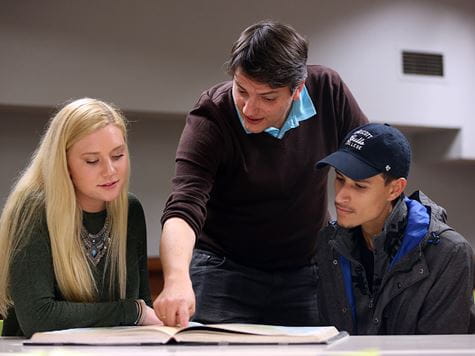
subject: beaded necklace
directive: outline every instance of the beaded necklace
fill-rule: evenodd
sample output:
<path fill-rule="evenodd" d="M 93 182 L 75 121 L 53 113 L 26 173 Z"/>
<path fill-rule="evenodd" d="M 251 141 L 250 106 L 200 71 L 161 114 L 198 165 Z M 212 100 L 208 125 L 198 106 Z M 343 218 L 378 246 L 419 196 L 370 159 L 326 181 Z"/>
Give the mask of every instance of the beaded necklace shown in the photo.
<path fill-rule="evenodd" d="M 89 233 L 84 226 L 82 226 L 80 235 L 85 249 L 86 255 L 90 262 L 96 266 L 100 261 L 105 254 L 110 243 L 110 235 L 111 229 L 110 218 L 111 217 L 107 216 L 103 227 L 98 233 L 94 234 Z"/>

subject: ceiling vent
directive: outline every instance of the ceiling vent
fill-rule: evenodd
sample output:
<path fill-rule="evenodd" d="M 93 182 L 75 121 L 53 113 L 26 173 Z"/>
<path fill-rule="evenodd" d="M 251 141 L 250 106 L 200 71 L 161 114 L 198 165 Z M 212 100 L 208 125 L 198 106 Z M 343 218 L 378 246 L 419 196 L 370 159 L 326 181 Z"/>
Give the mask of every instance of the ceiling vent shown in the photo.
<path fill-rule="evenodd" d="M 410 74 L 443 77 L 443 55 L 430 53 L 416 52 L 402 51 L 403 73 L 406 74 Z"/>

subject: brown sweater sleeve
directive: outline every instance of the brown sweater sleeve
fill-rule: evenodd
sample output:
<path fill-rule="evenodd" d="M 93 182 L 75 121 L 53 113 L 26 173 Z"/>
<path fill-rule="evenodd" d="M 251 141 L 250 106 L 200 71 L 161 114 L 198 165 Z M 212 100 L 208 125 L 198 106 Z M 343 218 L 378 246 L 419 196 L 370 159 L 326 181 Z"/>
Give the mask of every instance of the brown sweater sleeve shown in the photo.
<path fill-rule="evenodd" d="M 172 183 L 172 192 L 167 201 L 161 220 L 162 224 L 171 217 L 180 217 L 186 221 L 198 237 L 203 227 L 206 216 L 206 206 L 213 186 L 216 173 L 223 158 L 224 140 L 219 128 L 214 119 L 216 108 L 206 92 L 201 97 L 194 109 L 188 114 L 185 127 L 182 133 L 178 146 L 176 156 L 176 171 Z"/>

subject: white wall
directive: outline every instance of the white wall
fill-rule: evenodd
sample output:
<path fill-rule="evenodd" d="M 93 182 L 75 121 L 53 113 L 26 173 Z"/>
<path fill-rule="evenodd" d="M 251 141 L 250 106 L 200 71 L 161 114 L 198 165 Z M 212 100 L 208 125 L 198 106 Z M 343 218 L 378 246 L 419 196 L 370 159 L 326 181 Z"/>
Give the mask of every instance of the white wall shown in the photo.
<path fill-rule="evenodd" d="M 3 206 L 9 190 L 22 170 L 28 165 L 29 159 L 38 142 L 38 137 L 42 134 L 48 115 L 48 110 L 37 110 L 41 112 L 31 112 L 31 110 L 10 110 L 0 107 L 0 120 L 1 124 L 0 137 L 0 206 Z"/>
<path fill-rule="evenodd" d="M 435 127 L 464 128 L 461 132 L 461 146 L 458 158 L 475 159 L 475 143 L 472 138 L 475 134 L 475 115 L 471 105 L 475 92 L 475 1 L 363 1 L 367 6 L 361 11 L 352 13 L 345 23 L 326 32 L 324 37 L 312 32 L 311 37 L 317 45 L 311 51 L 311 57 L 320 62 L 329 64 L 337 69 L 350 86 L 368 115 L 372 120 L 397 124 Z M 444 78 L 402 75 L 401 50 L 427 51 L 431 53 L 440 53 L 444 55 Z M 334 18 L 337 13 L 332 13 L 329 18 Z"/>
<path fill-rule="evenodd" d="M 131 121 L 129 129 L 129 139 L 132 169 L 130 190 L 138 196 L 144 208 L 146 217 L 148 234 L 148 247 L 149 255 L 158 255 L 159 238 L 161 230 L 160 220 L 165 203 L 171 190 L 171 178 L 174 173 L 174 158 L 178 141 L 185 122 L 185 115 L 150 115 L 132 114 L 127 116 Z"/>
<path fill-rule="evenodd" d="M 67 2 L 63 1 L 4 0 L 0 14 L 0 41 L 2 48 L 0 59 L 0 103 L 51 106 L 72 97 L 97 96 L 112 100 L 124 109 L 166 112 L 186 112 L 201 91 L 216 82 L 226 79 L 223 68 L 230 46 L 244 27 L 259 19 L 271 17 L 290 23 L 310 39 L 310 62 L 327 64 L 338 70 L 350 85 L 361 104 L 372 119 L 404 124 L 418 124 L 427 126 L 458 127 L 467 124 L 472 134 L 475 126 L 469 123 L 473 117 L 469 105 L 474 94 L 475 76 L 475 3 L 470 0 L 397 0 L 282 1 L 263 0 L 223 1 L 219 0 L 187 1 L 120 1 L 112 0 Z M 434 79 L 401 75 L 400 51 L 404 49 L 437 52 L 445 55 L 445 79 Z M 465 138 L 462 154 L 475 159 L 475 144 Z"/>
<path fill-rule="evenodd" d="M 3 168 L 0 177 L 0 203 L 5 197 L 13 178 L 25 163 L 26 156 L 36 145 L 41 128 L 48 111 L 37 107 L 51 108 L 71 98 L 90 96 L 113 102 L 125 110 L 139 112 L 137 123 L 132 124 L 131 143 L 134 169 L 132 187 L 144 201 L 150 231 L 149 254 L 158 254 L 159 217 L 170 188 L 169 181 L 173 173 L 173 157 L 185 113 L 191 107 L 201 91 L 215 83 L 227 79 L 223 66 L 232 43 L 246 26 L 265 17 L 290 23 L 310 40 L 310 63 L 322 63 L 338 70 L 371 120 L 407 126 L 449 128 L 441 131 L 420 131 L 414 141 L 420 155 L 414 164 L 411 184 L 424 187 L 437 200 L 447 205 L 450 220 L 462 232 L 472 235 L 470 206 L 475 197 L 475 192 L 468 183 L 474 179 L 475 141 L 475 121 L 471 103 L 475 95 L 475 2 L 468 0 L 345 0 L 325 1 L 251 0 L 231 1 L 217 0 L 185 1 L 77 0 L 73 2 L 56 0 L 3 0 L 0 13 L 0 105 L 33 106 L 38 114 L 34 120 L 27 115 L 14 121 L 4 114 L 0 115 L 2 126 L 0 133 L 0 163 Z M 431 51 L 444 54 L 446 76 L 440 79 L 401 75 L 401 49 Z M 445 159 L 456 159 L 456 163 L 439 163 L 435 156 Z"/>

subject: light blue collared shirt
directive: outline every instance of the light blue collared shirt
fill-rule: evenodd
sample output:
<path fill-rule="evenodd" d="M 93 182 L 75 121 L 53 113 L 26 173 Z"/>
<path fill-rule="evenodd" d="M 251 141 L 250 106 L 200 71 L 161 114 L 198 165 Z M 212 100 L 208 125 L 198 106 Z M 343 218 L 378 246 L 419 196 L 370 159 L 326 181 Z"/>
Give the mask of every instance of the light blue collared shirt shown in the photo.
<path fill-rule="evenodd" d="M 299 126 L 300 122 L 308 119 L 317 114 L 317 112 L 305 86 L 304 86 L 298 100 L 293 101 L 292 105 L 286 120 L 280 129 L 273 127 L 269 127 L 263 131 L 267 133 L 276 138 L 281 139 L 285 134 L 288 131 Z M 244 129 L 247 134 L 252 134 L 245 127 L 244 122 L 239 111 L 236 106 L 237 112 L 242 125 Z"/>

